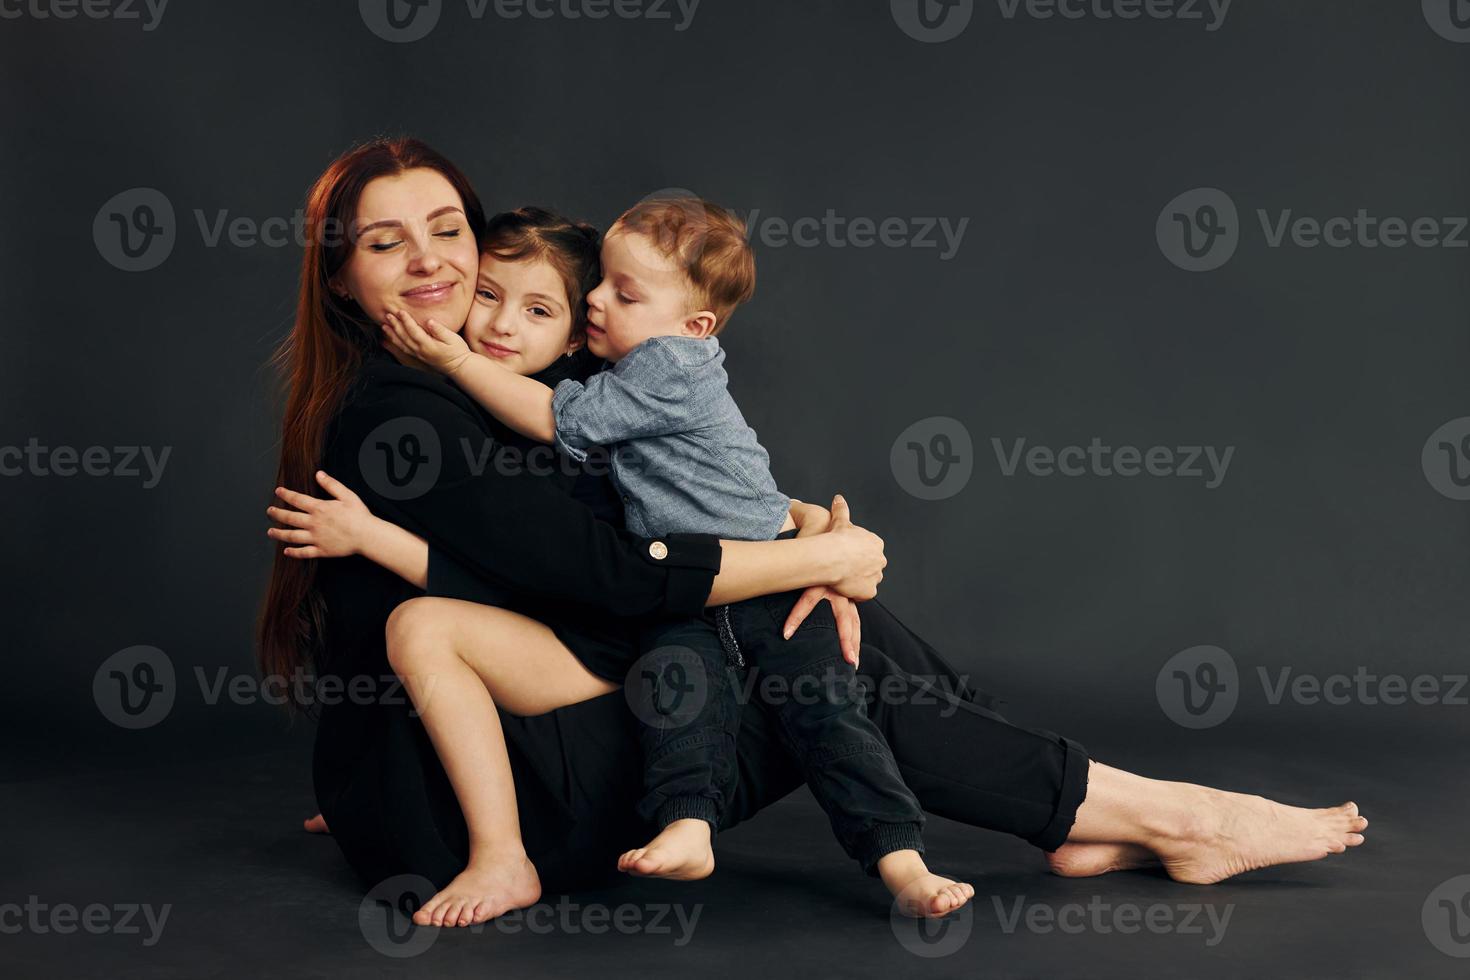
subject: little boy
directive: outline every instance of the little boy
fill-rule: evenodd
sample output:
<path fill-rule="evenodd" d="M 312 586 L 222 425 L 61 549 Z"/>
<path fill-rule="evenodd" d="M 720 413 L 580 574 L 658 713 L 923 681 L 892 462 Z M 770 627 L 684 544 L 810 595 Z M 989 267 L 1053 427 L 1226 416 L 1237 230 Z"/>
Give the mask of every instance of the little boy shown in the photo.
<path fill-rule="evenodd" d="M 624 502 L 627 527 L 636 534 L 708 533 L 731 539 L 764 540 L 796 533 L 789 515 L 791 500 L 776 488 L 767 455 L 729 394 L 718 335 L 755 289 L 755 266 L 742 222 L 717 205 L 692 198 L 648 200 L 623 214 L 603 238 L 601 283 L 587 297 L 587 347 L 613 366 L 582 383 L 566 379 L 551 390 L 459 345 L 434 357 L 435 338 L 413 325 L 418 352 L 510 427 L 580 460 L 596 445 L 613 446 L 612 477 Z M 922 810 L 906 786 L 883 735 L 867 716 L 855 678 L 856 652 L 843 654 L 830 609 L 820 605 L 788 640 L 780 634 L 794 592 L 717 607 L 701 619 L 652 624 L 643 633 L 639 676 L 629 678 L 630 698 L 641 724 L 646 792 L 639 810 L 661 830 L 647 846 L 624 853 L 618 867 L 633 873 L 683 879 L 702 878 L 713 871 L 712 835 L 720 825 L 736 779 L 734 760 L 739 718 L 737 669 L 749 667 L 779 682 L 747 685 L 779 693 L 773 700 L 785 739 L 846 852 L 883 881 L 913 915 L 945 914 L 966 903 L 974 889 L 930 873 L 922 860 Z"/>

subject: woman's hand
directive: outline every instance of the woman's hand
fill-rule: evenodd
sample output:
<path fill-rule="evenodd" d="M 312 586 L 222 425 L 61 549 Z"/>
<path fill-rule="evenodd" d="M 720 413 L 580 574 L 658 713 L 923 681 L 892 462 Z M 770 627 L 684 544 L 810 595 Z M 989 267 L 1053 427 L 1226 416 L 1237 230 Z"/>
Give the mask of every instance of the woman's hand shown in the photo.
<path fill-rule="evenodd" d="M 332 499 L 316 498 L 280 487 L 276 488 L 276 495 L 291 508 L 271 506 L 266 513 L 281 526 L 268 529 L 268 536 L 288 544 L 283 553 L 290 558 L 305 559 L 343 557 L 359 554 L 377 519 L 352 490 L 322 471 L 317 471 L 316 480 Z"/>
<path fill-rule="evenodd" d="M 836 554 L 836 574 L 830 585 L 835 592 L 849 599 L 863 601 L 875 598 L 886 562 L 883 541 L 879 536 L 852 523 L 848 504 L 841 494 L 834 497 L 831 509 L 832 522 L 823 539 L 831 542 Z"/>
<path fill-rule="evenodd" d="M 465 340 L 457 333 L 441 325 L 437 320 L 430 318 L 422 328 L 407 311 L 391 309 L 386 312 L 386 321 L 383 325 L 384 339 L 390 348 L 401 355 L 421 363 L 433 370 L 446 375 L 453 374 L 472 354 Z"/>
<path fill-rule="evenodd" d="M 792 609 L 783 627 L 783 638 L 789 639 L 818 603 L 825 600 L 831 604 L 844 659 L 855 668 L 859 666 L 859 653 L 861 645 L 861 619 L 855 603 L 826 586 L 813 586 L 804 591 Z"/>

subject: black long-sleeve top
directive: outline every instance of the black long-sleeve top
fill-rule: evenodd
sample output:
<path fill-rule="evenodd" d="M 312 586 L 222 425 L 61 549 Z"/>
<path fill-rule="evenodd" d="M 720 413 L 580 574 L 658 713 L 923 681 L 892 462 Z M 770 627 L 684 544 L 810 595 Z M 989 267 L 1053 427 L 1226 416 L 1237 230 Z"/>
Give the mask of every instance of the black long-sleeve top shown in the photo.
<path fill-rule="evenodd" d="M 633 643 L 625 619 L 697 615 L 705 604 L 722 556 L 718 539 L 705 535 L 672 535 L 644 540 L 598 518 L 559 461 L 545 453 L 538 473 L 504 463 L 530 447 L 481 410 L 472 399 L 444 378 L 401 365 L 383 352 L 370 356 L 329 430 L 321 467 L 358 493 L 374 513 L 425 538 L 431 544 L 430 591 L 515 608 L 547 621 L 577 655 L 579 644 Z M 339 692 L 350 691 L 351 678 L 372 677 L 384 698 L 398 697 L 386 655 L 384 630 L 389 613 L 404 600 L 423 593 L 362 557 L 320 561 L 316 581 L 327 610 L 318 671 L 342 680 Z M 321 694 L 314 772 L 318 801 L 326 808 L 368 762 L 384 720 L 373 697 Z M 541 379 L 554 382 L 589 365 L 582 357 L 562 360 Z"/>

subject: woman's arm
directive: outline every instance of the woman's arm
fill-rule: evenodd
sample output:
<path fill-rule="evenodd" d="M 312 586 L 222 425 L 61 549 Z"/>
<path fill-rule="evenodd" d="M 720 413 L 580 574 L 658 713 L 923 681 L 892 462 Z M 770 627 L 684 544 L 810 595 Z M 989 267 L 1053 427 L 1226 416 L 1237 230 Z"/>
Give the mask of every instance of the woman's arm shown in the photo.
<path fill-rule="evenodd" d="M 468 398 L 439 378 L 395 364 L 373 365 L 366 382 L 339 415 L 324 467 L 361 497 L 373 513 L 427 539 L 460 564 L 493 583 L 528 595 L 582 602 L 621 616 L 693 615 L 708 603 L 721 603 L 816 584 L 828 584 L 857 599 L 874 595 L 883 563 L 881 538 L 835 518 L 833 530 L 807 540 L 720 543 L 707 535 L 669 535 L 654 539 L 639 538 L 597 520 L 589 509 L 529 472 L 507 472 L 483 454 L 487 437 Z M 410 463 L 421 476 L 405 488 L 392 482 Z M 393 456 L 411 449 L 412 459 Z"/>

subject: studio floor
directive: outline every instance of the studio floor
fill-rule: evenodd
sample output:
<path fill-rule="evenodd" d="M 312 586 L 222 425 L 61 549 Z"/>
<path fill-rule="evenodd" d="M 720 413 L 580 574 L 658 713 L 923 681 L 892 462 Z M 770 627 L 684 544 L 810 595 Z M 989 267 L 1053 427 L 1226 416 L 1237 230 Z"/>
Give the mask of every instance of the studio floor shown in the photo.
<path fill-rule="evenodd" d="M 1451 745 L 1439 759 L 1374 739 L 1376 753 L 1363 747 L 1336 758 L 1314 742 L 1297 758 L 1244 748 L 1173 762 L 1166 773 L 1135 752 L 1105 760 L 1169 777 L 1184 769 L 1218 785 L 1272 794 L 1293 802 L 1335 803 L 1345 782 L 1372 823 L 1367 844 L 1346 857 L 1254 873 L 1208 889 L 1177 884 L 1156 873 L 1121 873 L 1098 879 L 1065 880 L 1047 874 L 1039 853 L 1013 839 L 935 819 L 926 835 L 935 869 L 973 881 L 978 893 L 968 913 L 927 931 L 890 917 L 882 885 L 860 876 L 829 838 L 825 818 L 804 790 L 720 838 L 716 876 L 695 885 L 636 880 L 567 895 L 547 894 L 538 911 L 469 930 L 408 930 L 383 907 L 369 903 L 331 840 L 301 832 L 300 819 L 312 809 L 307 760 L 299 741 L 267 753 L 188 759 L 74 775 L 45 775 L 43 766 L 5 784 L 0 819 L 8 845 L 0 882 L 0 909 L 0 975 L 10 978 L 433 976 L 438 977 L 1118 977 L 1449 978 L 1470 975 L 1470 953 L 1464 892 L 1439 886 L 1470 871 L 1464 828 L 1470 794 Z"/>

